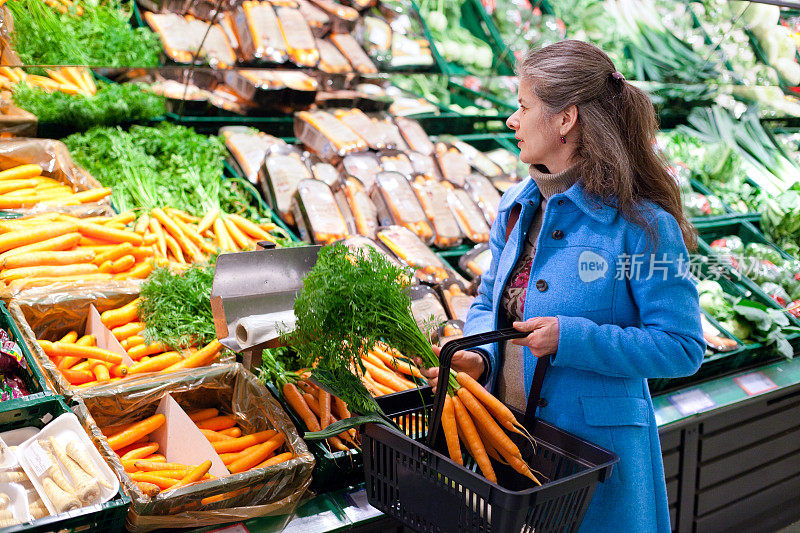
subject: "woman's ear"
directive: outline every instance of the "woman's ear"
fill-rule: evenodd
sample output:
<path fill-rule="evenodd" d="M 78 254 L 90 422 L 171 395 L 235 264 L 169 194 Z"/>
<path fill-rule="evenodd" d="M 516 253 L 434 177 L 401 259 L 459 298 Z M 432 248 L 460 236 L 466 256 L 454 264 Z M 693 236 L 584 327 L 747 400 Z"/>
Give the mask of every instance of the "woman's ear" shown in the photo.
<path fill-rule="evenodd" d="M 561 136 L 565 136 L 570 133 L 576 125 L 578 117 L 578 110 L 576 105 L 571 105 L 559 114 L 560 121 L 559 126 L 559 132 Z"/>

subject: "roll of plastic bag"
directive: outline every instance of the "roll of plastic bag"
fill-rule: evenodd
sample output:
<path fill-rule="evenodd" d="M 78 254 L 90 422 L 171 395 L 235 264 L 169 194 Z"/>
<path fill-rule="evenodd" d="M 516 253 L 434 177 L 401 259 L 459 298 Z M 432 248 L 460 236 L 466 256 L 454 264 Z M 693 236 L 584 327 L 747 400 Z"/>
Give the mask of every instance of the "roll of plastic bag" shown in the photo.
<path fill-rule="evenodd" d="M 284 331 L 294 326 L 295 322 L 295 316 L 292 310 L 282 312 L 257 315 L 251 315 L 240 319 L 236 322 L 234 330 L 237 341 L 241 346 L 252 346 L 275 339 Z"/>

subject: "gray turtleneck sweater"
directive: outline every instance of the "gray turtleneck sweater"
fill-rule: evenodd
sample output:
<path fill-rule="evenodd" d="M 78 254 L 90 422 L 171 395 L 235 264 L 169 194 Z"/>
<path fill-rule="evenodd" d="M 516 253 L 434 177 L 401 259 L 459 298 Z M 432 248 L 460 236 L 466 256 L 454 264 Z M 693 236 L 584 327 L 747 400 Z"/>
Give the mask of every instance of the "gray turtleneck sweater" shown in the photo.
<path fill-rule="evenodd" d="M 509 277 L 501 297 L 501 306 L 509 323 L 523 319 L 525 302 L 531 266 L 536 250 L 537 240 L 542 227 L 546 206 L 549 198 L 555 194 L 562 193 L 569 189 L 578 179 L 573 167 L 556 174 L 543 172 L 544 168 L 530 166 L 530 175 L 538 186 L 541 196 L 541 202 L 536 211 L 527 232 L 524 245 L 516 264 Z M 527 401 L 525 391 L 523 357 L 523 348 L 507 341 L 503 351 L 503 360 L 498 383 L 498 397 L 509 405 L 524 412 Z"/>

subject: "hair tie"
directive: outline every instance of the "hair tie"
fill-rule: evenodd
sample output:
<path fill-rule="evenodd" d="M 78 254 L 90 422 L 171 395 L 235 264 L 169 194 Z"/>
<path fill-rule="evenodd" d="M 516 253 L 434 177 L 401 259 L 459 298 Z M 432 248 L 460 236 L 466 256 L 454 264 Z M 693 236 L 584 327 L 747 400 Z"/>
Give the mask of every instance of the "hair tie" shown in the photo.
<path fill-rule="evenodd" d="M 615 71 L 609 75 L 613 78 L 618 81 L 622 82 L 626 79 L 623 74 L 617 71 Z"/>

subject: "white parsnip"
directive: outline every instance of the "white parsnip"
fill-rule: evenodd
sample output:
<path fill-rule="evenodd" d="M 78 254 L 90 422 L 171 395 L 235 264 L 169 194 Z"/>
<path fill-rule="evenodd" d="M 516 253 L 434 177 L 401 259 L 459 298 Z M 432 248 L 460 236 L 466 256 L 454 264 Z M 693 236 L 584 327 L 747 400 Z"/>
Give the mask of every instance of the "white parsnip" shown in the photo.
<path fill-rule="evenodd" d="M 64 512 L 77 509 L 81 507 L 81 503 L 74 494 L 69 493 L 60 488 L 49 476 L 42 478 L 42 487 L 46 495 L 58 513 Z"/>
<path fill-rule="evenodd" d="M 80 467 L 74 460 L 69 457 L 61 444 L 54 437 L 50 437 L 49 444 L 55 456 L 64 466 L 72 479 L 74 485 L 75 493 L 82 503 L 87 504 L 93 503 L 100 498 L 100 488 L 96 479 L 91 476 Z"/>
<path fill-rule="evenodd" d="M 9 503 L 10 503 L 10 497 L 5 493 L 0 493 L 0 510 L 3 510 L 7 508 Z"/>
<path fill-rule="evenodd" d="M 27 475 L 22 471 L 5 471 L 0 473 L 0 482 L 17 483 L 24 483 L 28 481 Z"/>
<path fill-rule="evenodd" d="M 66 454 L 72 459 L 88 474 L 98 482 L 102 486 L 110 489 L 114 487 L 110 484 L 106 479 L 86 450 L 79 442 L 72 440 L 66 445 Z"/>
<path fill-rule="evenodd" d="M 29 502 L 29 512 L 33 519 L 38 519 L 49 515 L 49 512 L 44 503 L 41 499 L 34 500 L 36 501 Z"/>
<path fill-rule="evenodd" d="M 75 494 L 74 488 L 65 476 L 52 452 L 49 443 L 43 439 L 39 439 L 38 444 L 47 456 L 51 463 L 46 472 L 46 476 L 56 483 L 62 490 L 69 494 Z"/>

